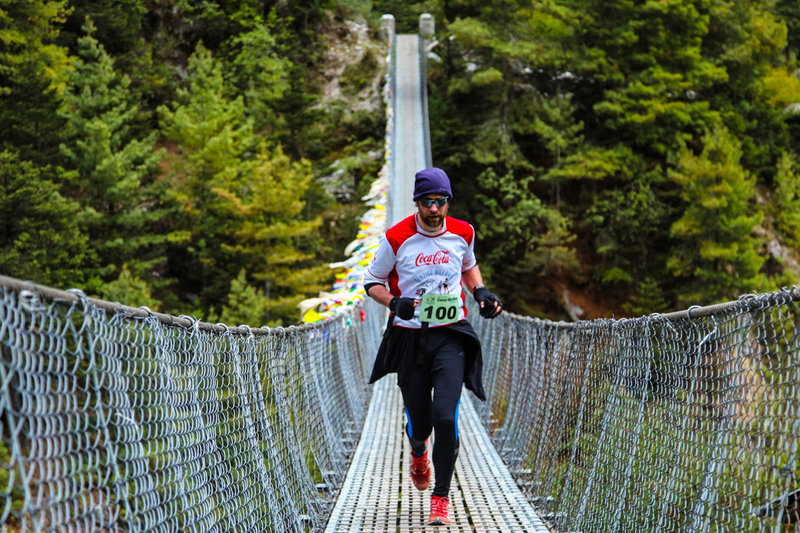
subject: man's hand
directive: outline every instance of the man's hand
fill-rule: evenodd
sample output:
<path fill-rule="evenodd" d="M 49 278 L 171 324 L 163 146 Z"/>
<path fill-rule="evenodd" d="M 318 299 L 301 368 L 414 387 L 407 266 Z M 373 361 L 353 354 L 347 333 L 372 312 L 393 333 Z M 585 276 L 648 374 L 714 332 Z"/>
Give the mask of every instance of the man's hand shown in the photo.
<path fill-rule="evenodd" d="M 484 286 L 480 286 L 473 289 L 473 298 L 479 303 L 481 316 L 485 318 L 495 318 L 502 310 L 502 304 L 498 297 L 489 291 Z"/>
<path fill-rule="evenodd" d="M 396 316 L 404 320 L 411 320 L 414 316 L 416 304 L 416 299 L 404 297 L 393 297 L 388 306 L 391 312 L 395 313 Z"/>

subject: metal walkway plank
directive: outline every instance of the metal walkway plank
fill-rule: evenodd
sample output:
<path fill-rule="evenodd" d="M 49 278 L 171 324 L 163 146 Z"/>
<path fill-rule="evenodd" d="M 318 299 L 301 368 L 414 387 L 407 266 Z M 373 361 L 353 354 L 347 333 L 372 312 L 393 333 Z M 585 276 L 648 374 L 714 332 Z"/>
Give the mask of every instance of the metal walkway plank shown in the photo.
<path fill-rule="evenodd" d="M 425 158 L 426 151 L 423 142 L 425 135 L 423 131 L 425 125 L 422 105 L 419 54 L 419 39 L 417 35 L 397 35 L 396 54 L 397 71 L 394 119 L 394 127 L 392 151 L 392 181 L 389 194 L 390 200 L 389 220 L 391 226 L 416 211 L 413 201 L 414 174 L 429 165 Z"/>

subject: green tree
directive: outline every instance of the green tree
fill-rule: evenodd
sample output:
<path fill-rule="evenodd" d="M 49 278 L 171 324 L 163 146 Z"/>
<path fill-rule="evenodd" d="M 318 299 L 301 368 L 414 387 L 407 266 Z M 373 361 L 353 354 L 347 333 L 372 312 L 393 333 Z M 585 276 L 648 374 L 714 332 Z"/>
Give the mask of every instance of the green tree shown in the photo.
<path fill-rule="evenodd" d="M 69 61 L 65 49 L 54 44 L 58 33 L 58 28 L 68 11 L 66 0 L 8 0 L 0 4 L 0 125 L 0 150 L 15 149 L 23 159 L 45 163 L 50 162 L 57 151 L 60 124 L 55 112 L 59 104 L 59 93 L 64 85 L 63 73 Z"/>
<path fill-rule="evenodd" d="M 578 264 L 571 244 L 575 237 L 569 232 L 569 223 L 557 210 L 545 205 L 531 190 L 536 180 L 531 176 L 517 177 L 512 173 L 498 177 L 492 169 L 486 169 L 478 179 L 482 192 L 477 195 L 487 210 L 478 214 L 477 219 L 480 228 L 479 241 L 493 243 L 481 260 L 488 266 L 487 272 L 502 271 L 505 275 L 496 277 L 493 284 L 501 290 L 507 305 L 521 312 L 542 312 L 542 309 L 531 308 L 524 298 L 537 284 L 539 280 L 577 270 Z"/>
<path fill-rule="evenodd" d="M 69 171 L 64 190 L 84 206 L 91 243 L 101 263 L 101 274 L 109 275 L 114 265 L 128 264 L 135 274 L 142 275 L 156 263 L 164 261 L 162 246 L 166 238 L 154 231 L 156 213 L 151 212 L 153 195 L 148 192 L 148 181 L 154 173 L 160 153 L 154 151 L 154 134 L 142 139 L 131 138 L 130 126 L 138 110 L 130 98 L 128 77 L 115 72 L 111 59 L 93 36 L 94 26 L 88 18 L 84 28 L 86 35 L 78 40 L 78 57 L 67 75 L 67 86 L 59 113 L 65 124 L 61 149 L 65 166 Z"/>
<path fill-rule="evenodd" d="M 271 149 L 262 141 L 254 160 L 247 162 L 247 173 L 222 187 L 215 187 L 214 192 L 221 198 L 220 211 L 225 218 L 234 221 L 232 238 L 222 247 L 237 257 L 238 263 L 245 266 L 251 278 L 268 291 L 265 320 L 297 319 L 297 304 L 303 299 L 324 289 L 330 277 L 330 270 L 316 260 L 314 251 L 318 248 L 318 233 L 321 220 L 317 218 L 308 219 L 305 212 L 306 202 L 304 198 L 312 178 L 309 161 L 292 162 L 280 147 Z"/>
<path fill-rule="evenodd" d="M 638 284 L 631 298 L 623 306 L 624 311 L 632 316 L 639 316 L 648 315 L 654 313 L 664 313 L 672 310 L 665 296 L 663 288 L 659 282 L 652 277 L 648 276 L 642 279 Z"/>
<path fill-rule="evenodd" d="M 775 7 L 775 11 L 786 24 L 787 28 L 787 42 L 788 46 L 785 52 L 788 60 L 792 55 L 796 56 L 800 50 L 800 10 L 797 9 L 797 4 L 796 0 L 777 0 Z"/>
<path fill-rule="evenodd" d="M 582 148 L 548 171 L 547 177 L 569 182 L 569 186 L 580 185 L 579 196 L 574 196 L 576 204 L 566 203 L 561 210 L 570 215 L 591 254 L 591 274 L 594 281 L 602 286 L 602 290 L 614 294 L 613 299 L 623 301 L 643 276 L 663 275 L 662 258 L 663 251 L 651 245 L 660 237 L 672 211 L 663 194 L 663 173 L 659 167 L 649 168 L 646 158 L 623 144 L 604 150 Z"/>
<path fill-rule="evenodd" d="M 524 40 L 527 35 L 526 28 L 512 17 L 505 15 L 499 18 L 460 18 L 453 21 L 448 28 L 457 43 L 455 48 L 475 49 L 480 55 L 480 62 L 449 58 L 445 67 L 455 75 L 448 80 L 447 93 L 463 110 L 467 118 L 466 130 L 465 148 L 472 161 L 481 166 L 493 166 L 499 174 L 514 169 L 531 171 L 531 165 L 524 151 L 523 143 L 528 143 L 531 132 L 530 121 L 545 114 L 541 107 L 543 100 L 537 98 L 540 94 L 525 78 L 524 72 L 520 72 L 519 63 L 534 47 L 527 43 L 515 49 L 509 41 Z M 449 52 L 459 55 L 452 47 Z M 453 155 L 445 154 L 444 161 Z M 451 153 L 451 145 L 444 143 Z"/>
<path fill-rule="evenodd" d="M 101 297 L 109 301 L 116 302 L 135 307 L 146 306 L 153 310 L 157 310 L 159 306 L 159 302 L 153 296 L 149 284 L 132 273 L 128 266 L 124 264 L 119 268 L 119 276 L 114 280 L 104 283 L 99 290 Z"/>
<path fill-rule="evenodd" d="M 265 14 L 266 5 L 258 0 L 210 0 L 201 3 L 191 4 L 192 17 L 196 20 L 194 31 L 197 38 L 215 49 L 220 48 L 225 41 L 233 36 L 246 32 L 261 21 Z"/>
<path fill-rule="evenodd" d="M 253 133 L 253 122 L 246 112 L 243 98 L 228 99 L 220 65 L 201 44 L 190 60 L 187 87 L 179 91 L 179 99 L 174 110 L 162 108 L 161 115 L 167 137 L 176 146 L 171 161 L 175 200 L 182 209 L 175 222 L 187 239 L 171 247 L 170 268 L 181 279 L 186 291 L 198 294 L 198 305 L 206 314 L 220 309 L 226 300 L 233 280 L 244 270 L 250 283 L 264 288 L 264 296 L 268 299 L 266 320 L 289 320 L 297 317 L 296 303 L 319 290 L 320 267 L 308 269 L 313 262 L 314 236 L 319 220 L 305 221 L 305 194 L 311 180 L 310 165 L 306 161 L 294 162 L 278 147 L 271 147 Z"/>
<path fill-rule="evenodd" d="M 166 161 L 170 169 L 169 179 L 172 183 L 171 199 L 178 207 L 172 226 L 174 240 L 169 248 L 169 272 L 180 280 L 180 293 L 196 293 L 199 309 L 207 314 L 213 306 L 223 302 L 232 280 L 241 268 L 233 259 L 223 252 L 222 245 L 230 226 L 218 212 L 219 198 L 213 189 L 234 179 L 242 172 L 244 153 L 256 147 L 251 121 L 245 117 L 243 98 L 228 99 L 226 95 L 221 66 L 203 45 L 199 44 L 195 52 L 190 58 L 185 86 L 179 89 L 173 111 L 164 105 L 159 110 L 162 130 L 172 147 Z"/>
<path fill-rule="evenodd" d="M 787 33 L 786 23 L 776 15 L 777 9 L 774 0 L 741 0 L 743 1 L 709 2 L 710 25 L 714 28 L 704 40 L 704 53 L 711 60 L 725 69 L 729 80 L 717 84 L 706 93 L 705 98 L 719 113 L 728 129 L 742 142 L 742 164 L 753 172 L 760 183 L 769 181 L 781 152 L 793 145 L 788 136 L 788 128 L 783 108 L 786 103 L 785 98 L 797 95 L 797 81 L 789 79 L 787 68 L 795 70 L 786 59 Z"/>
<path fill-rule="evenodd" d="M 586 59 L 580 63 L 584 68 L 575 74 L 590 77 L 600 84 L 601 91 L 593 94 L 592 112 L 603 126 L 591 138 L 596 142 L 619 142 L 657 156 L 664 155 L 687 132 L 701 132 L 716 116 L 705 100 L 696 96 L 714 84 L 728 80 L 726 72 L 703 55 L 702 47 L 708 30 L 709 16 L 703 10 L 702 2 L 691 0 L 633 2 L 629 0 L 591 0 L 582 4 L 581 16 L 575 23 L 577 40 L 586 47 L 581 53 Z"/>
<path fill-rule="evenodd" d="M 273 135 L 285 126 L 285 120 L 278 111 L 281 102 L 289 88 L 289 72 L 292 66 L 288 59 L 280 56 L 276 39 L 265 25 L 261 24 L 250 31 L 236 36 L 232 41 L 232 58 L 230 62 L 229 81 L 236 93 L 244 96 L 248 116 L 252 118 L 255 130 L 259 132 L 271 132 Z"/>
<path fill-rule="evenodd" d="M 681 280 L 678 299 L 684 304 L 724 301 L 763 287 L 763 279 L 759 272 L 764 260 L 759 254 L 761 243 L 753 234 L 754 228 L 761 223 L 763 215 L 755 201 L 755 177 L 740 165 L 741 145 L 724 126 L 718 125 L 702 138 L 702 151 L 698 156 L 684 146 L 677 155 L 675 166 L 667 174 L 681 189 L 680 196 L 685 205 L 682 216 L 672 225 L 670 232 L 674 242 L 667 266 L 670 272 Z"/>
<path fill-rule="evenodd" d="M 88 282 L 87 274 L 95 261 L 88 243 L 88 236 L 83 232 L 82 211 L 77 203 L 62 196 L 56 183 L 59 179 L 58 172 L 51 167 L 38 167 L 31 162 L 22 160 L 13 152 L 1 151 L 0 156 L 0 272 L 6 275 L 32 280 L 38 283 L 61 287 L 82 286 Z"/>
<path fill-rule="evenodd" d="M 774 200 L 771 204 L 773 216 L 778 230 L 786 242 L 795 249 L 800 249 L 800 175 L 797 170 L 797 163 L 794 157 L 788 153 L 784 153 L 779 161 L 775 176 Z"/>
<path fill-rule="evenodd" d="M 392 14 L 395 18 L 396 33 L 418 33 L 419 29 L 419 16 L 424 12 L 429 12 L 431 7 L 423 2 L 410 2 L 407 0 L 372 0 L 372 10 L 375 16 L 379 17 L 384 14 Z"/>
<path fill-rule="evenodd" d="M 142 20 L 148 10 L 143 0 L 116 0 L 112 2 L 101 0 L 70 0 L 71 12 L 64 22 L 60 40 L 67 43 L 71 49 L 85 33 L 84 25 L 87 17 L 91 18 L 97 26 L 94 36 L 102 45 L 107 52 L 113 56 L 122 55 L 131 50 L 139 48 L 142 33 Z"/>
<path fill-rule="evenodd" d="M 226 304 L 223 306 L 218 318 L 219 322 L 232 326 L 243 325 L 248 325 L 252 327 L 280 325 L 277 321 L 267 325 L 265 318 L 268 314 L 267 305 L 268 301 L 261 290 L 248 283 L 246 272 L 243 268 L 232 282 Z"/>

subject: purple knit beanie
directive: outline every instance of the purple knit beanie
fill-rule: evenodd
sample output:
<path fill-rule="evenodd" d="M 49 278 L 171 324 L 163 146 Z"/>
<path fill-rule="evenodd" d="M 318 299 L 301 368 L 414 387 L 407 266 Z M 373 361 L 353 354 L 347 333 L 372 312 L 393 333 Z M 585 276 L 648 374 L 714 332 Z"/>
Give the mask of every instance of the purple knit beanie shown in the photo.
<path fill-rule="evenodd" d="M 413 196 L 413 201 L 417 201 L 421 197 L 428 194 L 441 194 L 453 198 L 450 181 L 444 170 L 436 167 L 429 167 L 420 171 L 415 174 L 415 182 Z"/>

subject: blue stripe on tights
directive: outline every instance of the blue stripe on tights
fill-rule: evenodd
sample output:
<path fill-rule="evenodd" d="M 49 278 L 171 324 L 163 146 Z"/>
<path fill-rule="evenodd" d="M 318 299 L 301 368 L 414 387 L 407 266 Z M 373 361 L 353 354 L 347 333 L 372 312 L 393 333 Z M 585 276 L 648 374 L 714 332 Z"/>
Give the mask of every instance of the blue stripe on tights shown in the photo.
<path fill-rule="evenodd" d="M 458 429 L 458 413 L 460 405 L 460 400 L 459 398 L 455 411 L 455 433 L 456 441 L 457 443 L 459 439 L 458 434 L 459 436 Z"/>
<path fill-rule="evenodd" d="M 407 419 L 407 433 L 409 438 L 413 438 L 413 429 L 411 423 L 410 415 L 406 406 L 404 409 Z"/>

